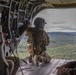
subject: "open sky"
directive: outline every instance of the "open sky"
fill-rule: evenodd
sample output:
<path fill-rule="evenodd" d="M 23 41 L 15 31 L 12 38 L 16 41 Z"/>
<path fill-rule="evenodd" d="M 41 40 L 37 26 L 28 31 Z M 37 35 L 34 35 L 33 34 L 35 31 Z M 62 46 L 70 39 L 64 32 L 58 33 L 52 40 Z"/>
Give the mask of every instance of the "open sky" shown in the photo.
<path fill-rule="evenodd" d="M 57 9 L 53 8 L 55 9 L 51 8 L 53 9 L 48 9 L 44 10 L 37 14 L 35 18 L 37 17 L 41 17 L 45 19 L 47 23 L 45 26 L 45 30 L 48 32 L 76 32 L 76 8 L 70 8 L 62 9 L 58 8 L 60 9 Z"/>

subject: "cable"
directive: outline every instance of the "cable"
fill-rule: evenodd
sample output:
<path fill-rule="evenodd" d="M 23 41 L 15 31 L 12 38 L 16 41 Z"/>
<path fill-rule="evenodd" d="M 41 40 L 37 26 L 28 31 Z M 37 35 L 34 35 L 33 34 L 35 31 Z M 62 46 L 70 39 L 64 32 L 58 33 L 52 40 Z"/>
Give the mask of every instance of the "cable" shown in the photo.
<path fill-rule="evenodd" d="M 9 62 L 11 62 L 12 66 L 11 70 L 9 71 L 10 75 L 11 75 L 14 69 L 14 61 L 10 60 L 11 59 L 6 59 L 9 65 Z"/>
<path fill-rule="evenodd" d="M 22 75 L 24 75 L 24 73 L 23 73 L 22 69 L 21 70 L 20 59 L 19 59 L 19 56 L 17 51 L 17 47 L 15 47 L 16 48 L 16 52 L 18 59 L 16 58 L 16 55 L 14 53 L 13 49 L 11 49 L 11 47 L 10 48 L 11 49 L 12 53 L 14 56 L 17 62 L 18 62 L 20 69 L 22 73 Z M 13 43 L 15 44 L 16 43 L 16 46 L 17 46 L 17 41 L 16 41 L 16 37 L 13 35 L 13 33 L 12 33 L 12 36 L 13 37 L 12 40 L 14 40 L 14 42 Z M 11 31 L 12 32 L 12 31 Z M 15 45 L 14 45 L 15 46 Z M 19 59 L 19 60 L 18 59 Z"/>
<path fill-rule="evenodd" d="M 11 24 L 9 25 L 9 31 L 10 31 L 11 41 L 13 41 L 14 40 L 13 44 L 14 43 L 14 48 L 15 48 L 15 46 L 17 46 L 17 41 L 16 41 L 16 37 L 14 36 L 14 33 L 11 28 L 10 26 L 12 26 L 14 21 L 13 21 L 14 19 L 15 12 L 14 11 L 12 17 L 13 18 Z M 23 71 L 22 70 L 20 65 L 20 60 L 18 54 L 17 54 L 18 59 L 16 58 L 15 54 L 14 54 L 13 49 L 11 49 L 11 45 L 10 48 L 17 62 L 19 63 L 20 69 L 22 73 L 22 75 L 24 75 Z M 14 7 L 15 8 L 16 6 Z M 12 42 L 11 43 L 12 44 Z M 17 50 L 17 48 L 16 49 Z M 11 6 L 10 6 L 11 7 Z M 19 59 L 19 60 L 18 59 Z"/>
<path fill-rule="evenodd" d="M 16 49 L 16 53 L 19 60 L 17 60 L 16 55 L 15 56 L 13 49 L 12 52 L 15 58 L 19 65 L 20 69 L 22 73 L 22 75 L 24 75 L 24 74 L 21 68 L 19 55 L 18 54 L 17 47 L 15 47 Z M 16 42 L 16 46 L 17 46 L 17 42 L 15 36 L 13 35 L 12 34 L 13 38 L 12 40 L 15 40 L 14 43 Z M 10 46 L 10 48 L 11 48 L 11 47 Z"/>
<path fill-rule="evenodd" d="M 19 65 L 22 75 L 24 75 L 24 74 L 21 68 L 20 61 L 18 53 L 16 53 L 19 60 L 19 62 L 17 59 L 15 54 L 14 53 L 12 49 L 12 52 L 15 58 Z M 17 51 L 17 48 L 16 49 Z"/>

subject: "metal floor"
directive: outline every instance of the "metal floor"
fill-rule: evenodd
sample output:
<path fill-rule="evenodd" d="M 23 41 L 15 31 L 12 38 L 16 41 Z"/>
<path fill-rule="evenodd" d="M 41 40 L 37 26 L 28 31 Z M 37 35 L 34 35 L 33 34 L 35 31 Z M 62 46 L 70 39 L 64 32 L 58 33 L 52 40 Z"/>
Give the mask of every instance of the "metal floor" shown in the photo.
<path fill-rule="evenodd" d="M 61 65 L 67 63 L 65 62 L 73 61 L 73 60 L 59 59 L 53 59 L 49 62 L 51 63 L 46 64 L 42 64 L 38 66 L 34 66 L 29 64 L 25 64 L 22 60 L 21 63 L 21 69 L 19 66 L 18 72 L 17 70 L 16 75 L 57 75 L 57 67 Z M 27 62 L 27 59 L 23 59 L 26 60 Z"/>

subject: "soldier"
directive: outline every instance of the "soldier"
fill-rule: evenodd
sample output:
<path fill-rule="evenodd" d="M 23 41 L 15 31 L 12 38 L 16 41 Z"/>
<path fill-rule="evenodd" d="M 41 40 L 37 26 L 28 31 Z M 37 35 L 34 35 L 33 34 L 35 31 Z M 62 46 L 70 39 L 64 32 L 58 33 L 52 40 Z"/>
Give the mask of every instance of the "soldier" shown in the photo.
<path fill-rule="evenodd" d="M 49 38 L 45 31 L 44 31 L 44 25 L 46 24 L 45 20 L 39 17 L 35 19 L 34 23 L 35 27 L 28 27 L 28 29 L 26 30 L 26 33 L 28 37 L 28 40 L 27 41 L 28 43 L 31 43 L 33 45 L 33 52 L 32 52 L 33 53 L 32 55 L 33 55 L 34 58 L 34 60 L 37 60 L 38 57 L 40 57 L 40 56 L 44 56 L 44 57 L 50 57 L 49 59 L 49 62 L 50 62 L 51 58 L 50 56 L 48 56 L 45 51 L 46 51 L 46 46 L 49 45 Z M 37 62 L 36 62 L 37 65 Z M 46 55 L 47 55 L 47 56 Z"/>

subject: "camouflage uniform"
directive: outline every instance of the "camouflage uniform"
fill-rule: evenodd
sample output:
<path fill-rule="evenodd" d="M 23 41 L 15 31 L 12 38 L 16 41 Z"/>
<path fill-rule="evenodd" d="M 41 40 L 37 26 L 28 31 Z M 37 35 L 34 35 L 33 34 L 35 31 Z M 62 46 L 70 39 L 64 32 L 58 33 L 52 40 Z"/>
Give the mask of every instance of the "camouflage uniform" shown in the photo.
<path fill-rule="evenodd" d="M 42 52 L 46 51 L 46 47 L 49 43 L 49 38 L 45 31 L 39 28 L 37 29 L 38 28 L 29 27 L 27 31 L 28 32 L 30 32 L 30 34 L 29 36 L 27 32 L 28 37 L 29 37 L 27 41 L 28 43 L 32 43 L 33 45 L 33 53 L 37 55 L 41 54 Z"/>
<path fill-rule="evenodd" d="M 46 51 L 46 46 L 49 45 L 49 38 L 45 31 L 44 30 L 44 26 L 46 23 L 46 22 L 43 18 L 37 17 L 34 21 L 34 23 L 35 27 L 28 27 L 27 31 L 26 29 L 27 33 L 28 37 L 29 37 L 27 41 L 27 42 L 32 44 L 33 46 L 33 51 L 32 54 L 33 52 L 32 56 L 33 54 L 32 58 L 33 56 L 32 60 L 33 59 L 35 64 L 39 63 L 37 62 L 41 60 L 42 61 L 46 62 L 50 62 L 51 58 L 45 51 Z"/>

